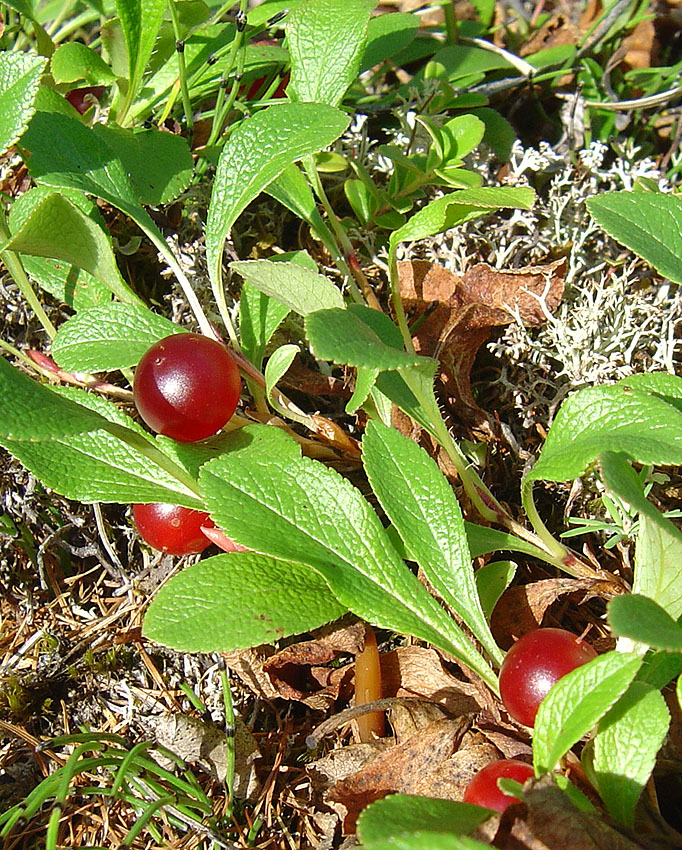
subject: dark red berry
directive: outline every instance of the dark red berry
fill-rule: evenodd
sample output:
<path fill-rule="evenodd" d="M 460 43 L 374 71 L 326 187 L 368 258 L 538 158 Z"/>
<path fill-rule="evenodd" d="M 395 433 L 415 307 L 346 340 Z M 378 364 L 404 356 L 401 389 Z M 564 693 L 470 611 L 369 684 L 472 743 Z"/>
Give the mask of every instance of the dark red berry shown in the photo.
<path fill-rule="evenodd" d="M 105 86 L 86 86 L 88 87 L 77 88 L 68 92 L 65 96 L 71 105 L 81 114 L 85 113 L 95 101 L 101 101 L 105 91 Z"/>
<path fill-rule="evenodd" d="M 214 435 L 226 424 L 235 411 L 241 393 L 241 381 L 236 363 L 224 345 L 205 336 L 191 333 L 181 333 L 164 338 L 155 344 L 143 355 L 136 370 L 134 382 L 134 400 L 140 415 L 152 430 L 182 442 L 192 442 Z"/>
<path fill-rule="evenodd" d="M 545 628 L 528 633 L 519 639 L 507 653 L 501 667 L 499 681 L 501 699 L 509 714 L 520 723 L 532 728 L 540 704 L 553 685 L 566 674 L 596 657 L 595 650 L 575 635 L 563 629 Z"/>
<path fill-rule="evenodd" d="M 488 765 L 477 773 L 466 788 L 464 794 L 464 802 L 479 805 L 502 813 L 510 805 L 520 802 L 518 798 L 506 794 L 498 787 L 497 780 L 501 778 L 507 778 L 523 783 L 534 775 L 533 768 L 524 762 L 513 759 L 508 760 L 499 760 Z"/>
<path fill-rule="evenodd" d="M 153 548 L 171 555 L 184 555 L 200 553 L 212 543 L 202 532 L 202 527 L 214 527 L 207 513 L 171 504 L 156 504 L 134 504 L 133 509 L 133 517 L 139 534 Z"/>

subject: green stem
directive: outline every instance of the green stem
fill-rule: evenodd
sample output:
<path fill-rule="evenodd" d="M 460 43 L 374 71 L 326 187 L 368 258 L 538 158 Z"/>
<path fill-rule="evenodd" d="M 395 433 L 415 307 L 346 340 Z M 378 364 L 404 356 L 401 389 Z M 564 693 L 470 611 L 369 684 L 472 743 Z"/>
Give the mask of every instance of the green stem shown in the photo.
<path fill-rule="evenodd" d="M 235 743 L 236 721 L 228 674 L 227 670 L 223 668 L 220 672 L 220 678 L 225 710 L 226 767 L 225 781 L 228 793 L 228 809 L 225 816 L 231 817 L 234 807 L 234 788 L 236 757 Z"/>
<path fill-rule="evenodd" d="M 396 252 L 397 250 L 397 244 L 391 244 L 389 250 L 388 264 L 389 266 L 389 284 L 391 300 L 396 318 L 403 340 L 406 350 L 410 353 L 415 353 L 411 335 L 399 290 L 398 272 Z M 441 418 L 439 413 L 437 418 Z"/>
<path fill-rule="evenodd" d="M 46 314 L 34 290 L 29 281 L 18 254 L 8 250 L 0 252 L 0 257 L 26 301 L 33 311 L 49 337 L 53 339 L 57 332 L 55 327 Z M 11 237 L 6 218 L 5 209 L 0 209 L 0 240 L 5 244 Z"/>
<path fill-rule="evenodd" d="M 457 43 L 459 39 L 459 29 L 454 7 L 454 0 L 446 0 L 446 2 L 442 4 L 445 18 L 447 43 L 452 45 Z"/>
<path fill-rule="evenodd" d="M 181 38 L 179 17 L 175 4 L 175 0 L 169 0 L 168 6 L 170 11 L 174 33 L 176 41 L 176 50 L 178 61 L 178 67 L 183 106 L 188 131 L 191 133 L 193 129 L 193 125 L 192 110 L 187 77 L 187 73 L 184 54 L 185 41 Z"/>
<path fill-rule="evenodd" d="M 243 35 L 246 24 L 246 10 L 247 0 L 240 0 L 239 8 L 236 19 L 236 30 L 235 37 L 232 43 L 228 60 L 222 74 L 214 111 L 212 128 L 206 146 L 210 147 L 217 142 L 222 132 L 223 125 L 236 97 L 244 60 L 243 54 L 239 54 L 243 39 Z M 225 94 L 228 77 L 235 63 L 235 59 L 238 59 L 238 65 L 227 102 L 225 102 Z"/>
<path fill-rule="evenodd" d="M 522 505 L 537 537 L 542 543 L 543 548 L 547 551 L 553 562 L 563 570 L 573 575 L 584 576 L 586 568 L 568 549 L 553 536 L 542 520 L 537 510 L 533 497 L 533 481 L 527 479 L 522 482 L 521 491 L 521 497 Z M 594 570 L 589 572 L 594 575 Z"/>

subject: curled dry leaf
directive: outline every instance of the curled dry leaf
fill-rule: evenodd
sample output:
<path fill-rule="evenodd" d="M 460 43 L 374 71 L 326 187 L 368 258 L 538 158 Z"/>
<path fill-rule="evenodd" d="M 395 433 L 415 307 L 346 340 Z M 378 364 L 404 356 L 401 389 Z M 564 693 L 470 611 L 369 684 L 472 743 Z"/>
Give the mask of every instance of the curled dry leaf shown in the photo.
<path fill-rule="evenodd" d="M 414 341 L 416 350 L 423 355 L 438 357 L 441 363 L 439 381 L 461 419 L 490 433 L 492 425 L 486 413 L 476 404 L 471 391 L 471 371 L 478 348 L 488 339 L 493 328 L 510 324 L 516 314 L 526 326 L 542 324 L 559 303 L 563 292 L 566 261 L 561 259 L 552 263 L 510 271 L 498 271 L 483 263 L 477 264 L 460 277 L 439 265 L 421 260 L 401 262 L 398 267 L 400 293 L 406 310 L 413 320 L 423 317 L 415 332 Z"/>
<path fill-rule="evenodd" d="M 525 585 L 508 588 L 502 595 L 493 612 L 491 620 L 491 628 L 499 646 L 506 650 L 521 636 L 540 627 L 547 611 L 559 598 L 577 592 L 582 592 L 581 603 L 595 597 L 610 599 L 615 591 L 613 583 L 607 580 L 559 578 L 542 580 Z"/>

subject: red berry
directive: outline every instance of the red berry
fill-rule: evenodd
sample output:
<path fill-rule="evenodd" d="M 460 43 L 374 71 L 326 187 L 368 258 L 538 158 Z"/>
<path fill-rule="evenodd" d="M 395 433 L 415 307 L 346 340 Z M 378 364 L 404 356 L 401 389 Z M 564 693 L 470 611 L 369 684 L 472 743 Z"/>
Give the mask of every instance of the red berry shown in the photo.
<path fill-rule="evenodd" d="M 569 672 L 598 656 L 594 649 L 570 632 L 555 628 L 545 628 L 528 633 L 519 639 L 508 652 L 501 666 L 499 681 L 501 699 L 509 714 L 520 723 L 532 728 L 540 703 L 555 683 Z"/>
<path fill-rule="evenodd" d="M 65 96 L 69 102 L 80 114 L 84 114 L 89 108 L 95 100 L 99 101 L 103 97 L 105 90 L 105 86 L 86 86 L 88 87 L 77 88 L 68 92 Z"/>
<path fill-rule="evenodd" d="M 181 506 L 161 503 L 162 504 L 134 504 L 133 509 L 133 517 L 138 531 L 144 540 L 152 547 L 167 554 L 176 555 L 196 554 L 208 547 L 211 542 L 202 532 L 202 526 L 213 527 L 213 523 L 210 519 L 208 513 L 190 509 Z"/>
<path fill-rule="evenodd" d="M 498 778 L 507 778 L 523 783 L 534 775 L 533 767 L 519 760 L 511 759 L 493 762 L 478 772 L 470 782 L 464 792 L 464 801 L 500 812 L 504 811 L 510 805 L 520 802 L 518 798 L 504 793 L 498 786 L 497 782 Z"/>
<path fill-rule="evenodd" d="M 182 442 L 193 442 L 213 435 L 219 431 L 233 415 L 240 397 L 241 383 L 238 369 L 234 360 L 223 344 L 205 336 L 191 333 L 182 333 L 166 337 L 155 344 L 143 355 L 136 370 L 134 384 L 134 400 L 140 415 L 152 430 Z"/>

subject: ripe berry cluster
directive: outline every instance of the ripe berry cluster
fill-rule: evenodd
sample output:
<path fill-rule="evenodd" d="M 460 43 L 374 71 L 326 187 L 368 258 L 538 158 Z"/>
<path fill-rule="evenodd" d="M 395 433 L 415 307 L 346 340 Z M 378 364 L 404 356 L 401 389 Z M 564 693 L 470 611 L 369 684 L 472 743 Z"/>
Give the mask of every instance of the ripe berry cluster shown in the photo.
<path fill-rule="evenodd" d="M 212 436 L 222 429 L 235 412 L 241 392 L 241 382 L 237 365 L 225 346 L 205 336 L 191 333 L 178 333 L 157 342 L 143 355 L 136 370 L 133 390 L 135 404 L 141 417 L 153 431 L 181 442 L 194 442 Z M 203 551 L 211 542 L 201 528 L 212 529 L 213 524 L 207 513 L 169 504 L 135 504 L 133 508 L 133 516 L 140 535 L 152 547 L 172 555 L 194 554 Z"/>

